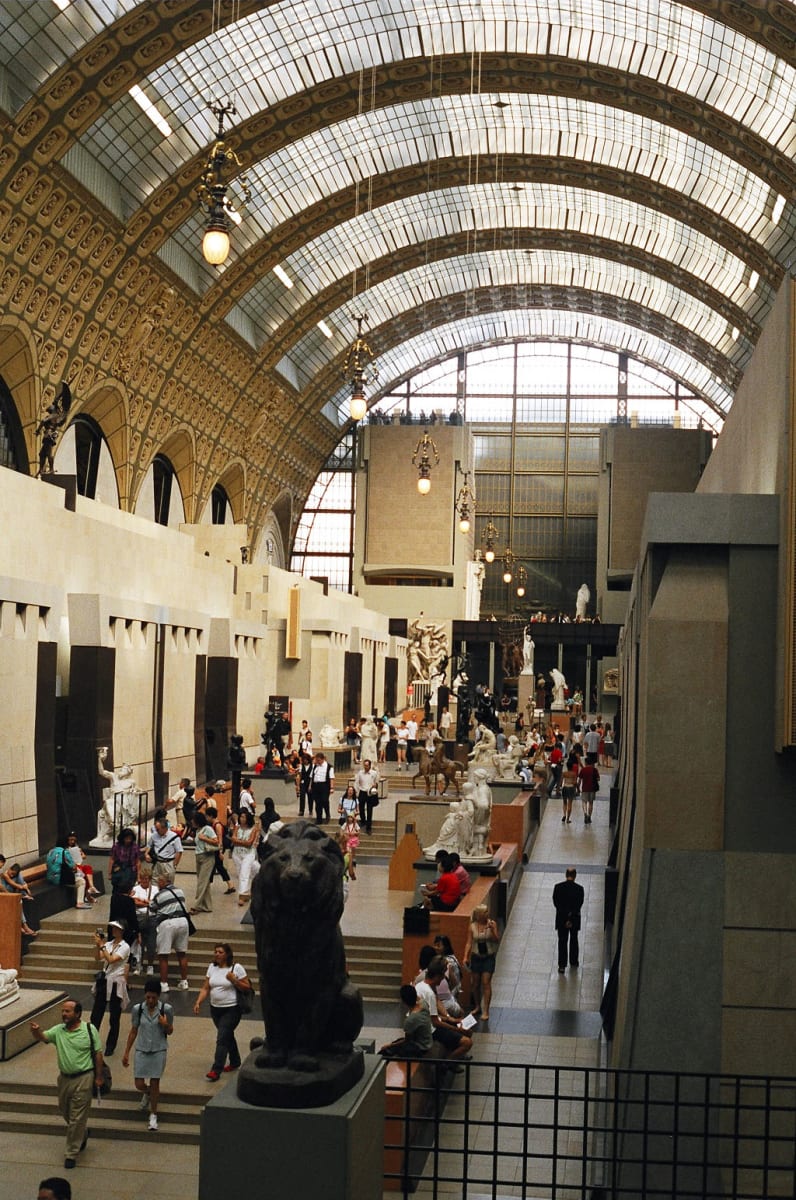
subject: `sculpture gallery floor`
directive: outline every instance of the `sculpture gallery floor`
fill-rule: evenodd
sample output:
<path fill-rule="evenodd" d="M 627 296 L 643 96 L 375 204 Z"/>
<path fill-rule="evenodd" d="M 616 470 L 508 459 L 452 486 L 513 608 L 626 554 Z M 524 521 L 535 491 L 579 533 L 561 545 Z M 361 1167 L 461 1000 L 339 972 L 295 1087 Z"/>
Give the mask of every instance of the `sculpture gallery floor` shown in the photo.
<path fill-rule="evenodd" d="M 527 864 L 499 954 L 488 1030 L 478 1030 L 474 1050 L 474 1060 L 569 1066 L 599 1066 L 603 1047 L 598 1009 L 603 983 L 603 868 L 609 851 L 608 792 L 612 772 L 602 771 L 603 787 L 596 804 L 593 825 L 584 825 L 578 801 L 572 824 L 562 825 L 559 801 L 550 802 Z M 198 1150 L 194 1145 L 158 1143 L 158 1134 L 149 1135 L 152 1145 L 127 1140 L 121 1128 L 118 1141 L 92 1140 L 70 1177 L 75 1200 L 152 1200 L 157 1197 L 193 1199 L 197 1194 Z M 160 1123 L 163 1132 L 168 1128 L 169 1091 L 209 1098 L 217 1087 L 234 1086 L 234 1076 L 214 1086 L 205 1079 L 215 1036 L 210 1017 L 191 1014 L 196 990 L 184 993 L 172 989 L 169 997 L 175 1008 L 175 1027 L 163 1087 Z M 42 1177 L 63 1174 L 63 1137 L 57 1136 L 0 1132 L 0 1196 L 32 1198 Z M 360 864 L 343 920 L 344 933 L 400 936 L 403 907 L 412 897 L 387 891 L 387 863 Z M 576 864 L 585 892 L 580 971 L 558 975 L 551 892 L 569 864 Z M 39 1082 L 55 1088 L 55 1050 L 39 1045 L 0 1065 L 0 1094 L 7 1101 L 18 1083 Z M 363 1034 L 382 1044 L 399 1033 L 399 1004 L 368 1003 Z M 224 896 L 222 884 L 215 882 L 213 929 L 226 929 L 233 948 L 242 913 L 235 895 Z M 393 796 L 378 809 L 379 820 L 391 817 L 397 792 L 406 792 L 410 778 L 388 766 Z M 108 915 L 105 897 L 93 911 L 74 911 L 74 922 L 85 926 L 87 936 Z M 111 1061 L 115 1079 L 125 1088 L 132 1086 L 118 1051 Z M 275 797 L 284 818 L 296 815 L 292 797 Z M 241 1046 L 260 1029 L 259 1020 L 246 1018 Z M 144 1124 L 134 1102 L 130 1105 L 130 1129 Z M 189 899 L 193 896 L 192 876 L 179 877 Z M 140 977 L 133 977 L 133 1000 L 141 998 Z M 130 1019 L 123 1013 L 121 1048 Z M 80 998 L 89 1005 L 88 992 Z"/>

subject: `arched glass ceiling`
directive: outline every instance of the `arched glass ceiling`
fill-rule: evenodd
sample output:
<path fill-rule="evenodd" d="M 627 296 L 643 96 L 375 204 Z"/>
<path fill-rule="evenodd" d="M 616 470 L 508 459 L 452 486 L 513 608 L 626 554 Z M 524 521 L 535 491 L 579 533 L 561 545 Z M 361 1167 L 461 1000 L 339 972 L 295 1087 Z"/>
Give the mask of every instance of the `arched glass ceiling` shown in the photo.
<path fill-rule="evenodd" d="M 335 328 L 355 330 L 355 314 L 365 311 L 372 329 L 405 313 L 421 308 L 428 301 L 477 289 L 513 285 L 571 287 L 617 296 L 652 309 L 696 334 L 739 366 L 749 349 L 734 341 L 725 319 L 687 293 L 648 273 L 592 256 L 539 250 L 530 255 L 512 250 L 461 256 L 441 263 L 431 263 L 384 281 L 347 303 L 330 316 Z M 291 376 L 302 391 L 340 351 L 313 329 L 290 351 Z"/>
<path fill-rule="evenodd" d="M 636 327 L 596 315 L 545 309 L 522 309 L 469 316 L 427 331 L 378 356 L 379 381 L 370 398 L 372 404 L 404 380 L 433 362 L 456 355 L 464 348 L 518 340 L 570 340 L 625 351 L 669 374 L 722 410 L 728 411 L 733 394 L 702 364 L 678 348 Z M 344 425 L 348 419 L 349 388 L 342 384 L 322 410 L 333 423 Z"/>
<path fill-rule="evenodd" d="M 384 205 L 324 232 L 279 264 L 295 285 L 289 290 L 271 271 L 262 276 L 242 298 L 240 307 L 251 319 L 263 339 L 274 336 L 282 323 L 320 293 L 358 269 L 358 287 L 363 288 L 365 267 L 391 255 L 410 247 L 457 235 L 465 235 L 470 251 L 491 249 L 494 230 L 508 229 L 573 232 L 630 246 L 675 264 L 720 292 L 755 319 L 765 307 L 761 298 L 762 284 L 755 293 L 748 288 L 749 269 L 741 258 L 679 220 L 621 197 L 611 197 L 610 213 L 605 211 L 605 197 L 594 191 L 535 182 L 522 185 L 492 184 L 441 190 Z M 318 313 L 334 328 L 334 323 L 326 312 Z M 347 327 L 341 335 L 348 339 Z"/>
<path fill-rule="evenodd" d="M 659 0 L 602 0 L 551 0 L 535 4 L 531 21 L 527 4 L 501 0 L 429 5 L 425 0 L 380 0 L 379 6 L 341 5 L 331 0 L 283 0 L 191 46 L 151 73 L 141 86 L 171 124 L 183 132 L 181 146 L 148 152 L 134 133 L 136 113 L 126 97 L 116 102 L 80 141 L 94 154 L 111 145 L 115 150 L 110 170 L 142 199 L 210 139 L 204 105 L 207 95 L 233 92 L 243 121 L 283 99 L 325 81 L 369 67 L 428 55 L 495 51 L 534 55 L 555 55 L 631 72 L 692 96 L 697 105 L 714 107 L 739 126 L 748 128 L 789 156 L 796 147 L 792 99 L 796 77 L 793 68 L 749 38 L 687 6 Z"/>
<path fill-rule="evenodd" d="M 388 106 L 326 127 L 293 142 L 247 169 L 254 196 L 235 235 L 236 254 L 243 255 L 248 247 L 312 205 L 352 185 L 365 183 L 369 178 L 411 165 L 472 156 L 472 179 L 478 181 L 478 154 L 559 155 L 579 163 L 612 167 L 654 181 L 705 206 L 768 248 L 781 234 L 770 218 L 776 196 L 764 181 L 731 158 L 666 125 L 599 104 L 567 98 L 529 95 L 515 96 L 507 108 L 496 107 L 499 95 L 464 95 Z M 183 248 L 194 254 L 203 220 L 198 212 L 173 235 Z M 359 205 L 365 207 L 366 194 L 363 186 Z M 604 205 L 609 210 L 613 199 L 606 195 Z"/>

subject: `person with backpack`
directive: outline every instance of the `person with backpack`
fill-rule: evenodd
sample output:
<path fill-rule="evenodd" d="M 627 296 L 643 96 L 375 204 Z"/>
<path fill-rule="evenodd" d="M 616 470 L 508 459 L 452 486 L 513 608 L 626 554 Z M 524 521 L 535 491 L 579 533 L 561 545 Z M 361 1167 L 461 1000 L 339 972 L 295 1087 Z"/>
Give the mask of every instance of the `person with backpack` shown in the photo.
<path fill-rule="evenodd" d="M 131 1012 L 132 1022 L 121 1064 L 127 1069 L 130 1059 L 130 1052 L 135 1044 L 134 1071 L 134 1086 L 141 1094 L 140 1108 L 142 1112 L 150 1111 L 148 1128 L 151 1133 L 158 1130 L 158 1109 L 160 1094 L 160 1082 L 165 1069 L 167 1053 L 167 1040 L 173 1031 L 174 1015 L 172 1006 L 161 999 L 161 982 L 155 978 L 147 978 L 145 985 L 144 1001 L 134 1005 Z"/>

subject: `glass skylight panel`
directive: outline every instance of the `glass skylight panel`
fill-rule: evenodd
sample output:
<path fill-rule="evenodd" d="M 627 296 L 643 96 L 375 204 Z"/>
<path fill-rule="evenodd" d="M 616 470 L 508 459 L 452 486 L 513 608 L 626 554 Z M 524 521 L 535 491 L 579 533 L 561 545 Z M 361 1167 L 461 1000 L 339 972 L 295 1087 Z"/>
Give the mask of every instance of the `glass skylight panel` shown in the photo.
<path fill-rule="evenodd" d="M 146 78 L 146 91 L 163 99 L 171 125 L 184 128 L 186 156 L 209 142 L 205 102 L 209 94 L 224 95 L 233 89 L 241 122 L 301 89 L 343 73 L 394 60 L 397 35 L 412 28 L 427 54 L 438 32 L 444 36 L 436 51 L 467 52 L 501 40 L 480 36 L 485 28 L 504 27 L 506 45 L 522 52 L 527 44 L 526 8 L 518 5 L 487 2 L 476 7 L 471 21 L 461 17 L 467 6 L 432 8 L 420 14 L 411 2 L 391 0 L 372 8 L 365 19 L 360 5 L 341 8 L 297 7 L 287 0 L 224 28 L 180 54 Z M 792 68 L 746 37 L 704 17 L 696 21 L 687 6 L 650 0 L 630 6 L 573 4 L 562 22 L 562 6 L 554 3 L 536 5 L 538 41 L 546 52 L 548 35 L 565 52 L 614 67 L 632 56 L 640 42 L 661 49 L 661 56 L 645 53 L 636 66 L 641 74 L 671 82 L 674 70 L 680 71 L 683 90 L 721 108 L 728 116 L 781 143 L 787 153 L 794 133 L 792 99 L 796 77 Z M 708 66 L 711 83 L 724 71 L 723 94 L 709 98 L 693 85 L 700 62 Z M 171 158 L 171 170 L 179 168 L 184 158 Z M 263 61 L 274 66 L 263 72 Z M 762 108 L 758 100 L 765 84 Z M 307 79 L 310 58 L 314 68 Z"/>
<path fill-rule="evenodd" d="M 427 129 L 445 127 L 458 152 L 466 156 L 470 126 L 486 121 L 499 142 L 508 129 L 519 137 L 523 152 L 536 152 L 549 131 L 571 127 L 573 158 L 612 163 L 618 146 L 638 147 L 640 173 L 695 198 L 766 243 L 776 236 L 770 222 L 761 215 L 767 210 L 770 188 L 753 174 L 703 144 L 653 122 L 589 103 L 552 97 L 526 97 L 513 106 L 512 126 L 504 128 L 501 115 L 507 110 L 494 110 L 489 97 L 467 97 L 393 107 L 354 119 L 295 142 L 248 171 L 255 192 L 242 226 L 236 232 L 235 248 L 238 255 L 274 227 L 356 179 L 360 179 L 360 207 L 367 203 L 367 172 L 381 170 L 385 162 L 396 167 L 410 160 L 423 163 L 428 155 Z M 605 194 L 599 203 L 608 212 L 621 202 Z M 357 155 L 343 166 L 342 148 L 358 147 Z M 424 237 L 438 236 L 426 219 Z M 191 217 L 189 239 L 195 241 L 195 220 Z M 178 230 L 174 235 L 185 244 L 187 234 Z M 507 223 L 503 212 L 491 224 Z M 113 156 L 110 142 L 105 151 L 107 161 Z M 611 137 L 597 137 L 603 126 Z M 523 192 L 534 185 L 523 184 Z"/>
<path fill-rule="evenodd" d="M 545 285 L 560 288 L 576 288 L 620 297 L 658 313 L 689 330 L 711 345 L 719 346 L 726 342 L 727 320 L 687 293 L 647 273 L 591 256 L 541 251 L 531 257 L 513 252 L 473 255 L 411 270 L 377 285 L 331 314 L 329 320 L 333 327 L 344 330 L 355 327 L 355 314 L 363 309 L 368 313 L 369 327 L 374 328 L 421 307 L 423 303 L 488 287 L 528 286 L 530 304 L 532 291 Z M 303 385 L 309 384 L 314 374 L 339 353 L 339 348 L 332 343 L 320 347 L 312 330 L 293 347 L 290 354 Z M 734 351 L 726 344 L 725 351 L 729 356 Z"/>
<path fill-rule="evenodd" d="M 594 237 L 617 241 L 618 246 L 629 245 L 675 263 L 746 308 L 755 300 L 747 288 L 748 268 L 745 262 L 702 234 L 667 216 L 629 201 L 585 190 L 536 183 L 525 185 L 521 194 L 512 192 L 508 184 L 492 184 L 469 188 L 450 189 L 410 198 L 367 212 L 326 232 L 286 258 L 281 265 L 297 283 L 290 296 L 270 273 L 258 280 L 240 302 L 262 328 L 272 333 L 287 313 L 297 312 L 309 298 L 350 274 L 354 265 L 361 269 L 396 251 L 468 229 L 473 230 L 472 251 L 491 248 L 490 227 L 503 227 L 575 230 Z M 364 286 L 364 275 L 359 275 L 359 287 Z"/>
<path fill-rule="evenodd" d="M 730 407 L 733 394 L 706 367 L 681 350 L 640 329 L 600 316 L 544 309 L 508 311 L 465 318 L 423 333 L 379 355 L 380 377 L 378 391 L 379 396 L 391 391 L 401 382 L 433 362 L 439 362 L 460 353 L 462 346 L 499 344 L 517 339 L 532 340 L 567 340 L 611 347 L 629 354 L 678 379 L 690 389 L 724 411 Z M 346 389 L 344 385 L 339 392 L 340 404 L 344 402 Z"/>
<path fill-rule="evenodd" d="M 134 9 L 141 0 L 84 0 L 70 4 L 61 11 L 51 0 L 4 0 L 0 5 L 0 64 L 7 68 L 15 81 L 15 92 L 26 100 L 71 56 L 120 17 Z"/>

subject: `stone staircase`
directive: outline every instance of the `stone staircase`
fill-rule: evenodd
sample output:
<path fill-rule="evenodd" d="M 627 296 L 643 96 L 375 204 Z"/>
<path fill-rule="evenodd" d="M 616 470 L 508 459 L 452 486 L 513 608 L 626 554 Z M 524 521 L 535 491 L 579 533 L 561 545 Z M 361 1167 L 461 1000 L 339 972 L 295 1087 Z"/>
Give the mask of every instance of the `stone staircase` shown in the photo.
<path fill-rule="evenodd" d="M 71 924 L 67 913 L 43 922 L 39 936 L 26 953 L 20 975 L 20 984 L 64 989 L 81 995 L 90 989 L 97 968 L 90 927 Z M 360 990 L 365 1001 L 395 1001 L 401 982 L 401 938 L 346 935 L 345 943 L 348 966 L 352 981 Z M 231 940 L 237 956 L 252 970 L 256 960 L 253 925 L 236 925 L 234 932 L 227 928 L 202 925 L 190 940 L 188 977 L 191 990 L 197 991 L 201 985 L 215 944 Z M 143 982 L 143 976 L 130 975 L 132 989 Z M 177 978 L 173 956 L 169 971 L 173 982 Z M 197 918 L 197 923 L 203 922 L 208 918 Z"/>
<path fill-rule="evenodd" d="M 0 1132 L 19 1134 L 52 1134 L 63 1140 L 64 1126 L 58 1111 L 56 1090 L 53 1083 L 40 1084 L 15 1081 L 0 1088 Z M 118 1087 L 115 1070 L 112 1093 L 103 1099 L 100 1105 L 92 1104 L 90 1126 L 92 1139 L 142 1140 L 152 1145 L 154 1136 L 147 1131 L 148 1115 L 139 1109 L 140 1095 L 131 1087 Z M 161 1100 L 156 1144 L 167 1143 L 198 1146 L 200 1141 L 200 1118 L 208 1097 L 188 1093 L 168 1091 Z"/>
<path fill-rule="evenodd" d="M 364 830 L 360 834 L 360 840 L 356 856 L 357 862 L 365 862 L 369 859 L 389 860 L 394 852 L 395 846 L 395 826 L 393 821 L 386 820 L 380 821 L 374 818 L 372 832 L 369 836 Z"/>

